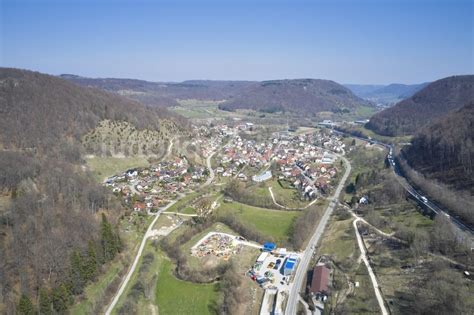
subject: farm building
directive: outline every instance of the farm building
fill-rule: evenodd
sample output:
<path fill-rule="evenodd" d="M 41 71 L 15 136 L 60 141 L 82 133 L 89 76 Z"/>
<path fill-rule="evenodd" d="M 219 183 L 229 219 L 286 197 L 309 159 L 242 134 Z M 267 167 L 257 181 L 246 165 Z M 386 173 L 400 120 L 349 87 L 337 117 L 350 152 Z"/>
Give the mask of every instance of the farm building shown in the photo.
<path fill-rule="evenodd" d="M 330 270 L 325 266 L 323 265 L 318 265 L 314 268 L 313 273 L 312 280 L 311 282 L 310 293 L 317 295 L 318 294 L 322 294 L 326 295 L 329 293 L 328 286 Z"/>

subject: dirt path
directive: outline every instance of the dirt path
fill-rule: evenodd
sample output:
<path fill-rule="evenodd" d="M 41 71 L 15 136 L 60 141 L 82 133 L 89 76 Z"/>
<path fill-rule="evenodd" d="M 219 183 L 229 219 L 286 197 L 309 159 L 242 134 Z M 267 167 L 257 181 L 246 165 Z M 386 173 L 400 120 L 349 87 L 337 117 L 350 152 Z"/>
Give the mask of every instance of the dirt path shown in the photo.
<path fill-rule="evenodd" d="M 175 138 L 171 138 L 170 143 L 167 150 L 166 154 L 163 156 L 163 160 L 166 160 L 168 158 L 172 151 L 172 146 L 173 148 Z"/>
<path fill-rule="evenodd" d="M 272 187 L 268 187 L 268 189 L 274 204 L 279 207 L 288 210 L 303 210 L 309 207 L 315 203 L 318 199 L 315 199 L 309 203 L 304 207 L 300 208 L 292 208 L 284 206 L 278 203 L 275 198 L 274 194 L 272 190 Z"/>
<path fill-rule="evenodd" d="M 146 242 L 149 237 L 153 235 L 152 229 L 159 217 L 161 213 L 173 206 L 177 201 L 184 196 L 180 196 L 180 197 L 169 204 L 159 211 L 156 215 L 154 219 L 149 226 L 143 238 L 138 251 L 132 264 L 126 276 L 123 280 L 118 291 L 107 308 L 105 314 L 110 315 L 113 309 L 116 305 L 124 291 L 134 272 L 138 264 L 140 258 L 143 252 Z"/>
<path fill-rule="evenodd" d="M 361 236 L 358 230 L 357 223 L 363 219 L 357 217 L 353 222 L 353 224 L 356 235 L 359 248 L 362 255 L 362 259 L 366 266 L 369 274 L 376 297 L 378 303 L 380 308 L 383 315 L 388 315 L 389 313 L 385 305 L 381 290 L 377 281 L 377 279 L 369 262 L 367 254 L 366 249 Z"/>
<path fill-rule="evenodd" d="M 166 211 L 168 212 L 162 212 L 162 214 L 176 215 L 180 216 L 191 217 L 196 217 L 199 215 L 195 214 L 187 214 L 175 212 L 170 212 Z"/>

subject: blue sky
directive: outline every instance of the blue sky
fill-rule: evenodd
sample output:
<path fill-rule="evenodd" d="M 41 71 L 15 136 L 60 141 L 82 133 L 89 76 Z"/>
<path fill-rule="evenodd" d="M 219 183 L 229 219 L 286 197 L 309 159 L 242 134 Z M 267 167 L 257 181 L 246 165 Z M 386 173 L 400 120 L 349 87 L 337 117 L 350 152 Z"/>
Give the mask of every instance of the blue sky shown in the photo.
<path fill-rule="evenodd" d="M 474 60 L 473 1 L 453 0 L 444 1 L 430 0 L 397 1 L 393 0 L 273 1 L 260 0 L 248 1 L 217 0 L 213 1 L 122 1 L 118 0 L 82 1 L 0 0 L 0 66 L 30 69 L 53 74 L 70 73 L 93 77 L 125 77 L 159 81 L 179 81 L 189 79 L 214 79 L 257 80 L 291 78 L 322 78 L 344 83 L 413 83 L 429 81 L 455 74 L 474 73 Z"/>

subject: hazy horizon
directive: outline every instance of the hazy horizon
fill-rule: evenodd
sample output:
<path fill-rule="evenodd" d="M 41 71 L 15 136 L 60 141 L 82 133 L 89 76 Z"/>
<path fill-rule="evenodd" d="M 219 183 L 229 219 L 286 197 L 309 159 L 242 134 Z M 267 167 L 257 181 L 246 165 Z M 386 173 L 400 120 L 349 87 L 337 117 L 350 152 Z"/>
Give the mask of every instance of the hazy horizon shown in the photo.
<path fill-rule="evenodd" d="M 1 2 L 0 66 L 28 69 L 56 75 L 67 73 L 88 77 L 107 78 L 127 78 L 163 82 L 179 82 L 189 80 L 236 80 L 255 81 L 303 78 L 326 79 L 345 84 L 363 84 L 384 85 L 392 83 L 414 84 L 432 81 L 448 76 L 474 73 L 473 40 L 473 5 L 471 1 L 458 0 L 452 1 L 334 1 L 258 1 L 224 2 L 158 1 L 76 1 L 69 3 L 54 1 L 8 1 Z"/>

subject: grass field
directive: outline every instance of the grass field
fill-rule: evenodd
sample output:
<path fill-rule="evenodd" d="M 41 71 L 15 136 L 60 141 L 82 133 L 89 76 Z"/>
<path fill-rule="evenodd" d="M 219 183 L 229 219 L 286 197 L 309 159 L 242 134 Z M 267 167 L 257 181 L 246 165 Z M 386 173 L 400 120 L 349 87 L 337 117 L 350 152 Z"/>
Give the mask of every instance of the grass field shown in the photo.
<path fill-rule="evenodd" d="M 296 211 L 288 211 L 272 210 L 250 206 L 236 202 L 226 203 L 223 202 L 218 210 L 218 214 L 233 214 L 244 223 L 253 226 L 264 235 L 269 236 L 281 241 L 288 239 L 288 235 L 294 220 L 300 213 Z"/>
<path fill-rule="evenodd" d="M 359 287 L 354 289 L 354 294 L 348 296 L 345 302 L 346 308 L 350 313 L 357 314 L 380 314 L 380 309 L 378 305 L 372 285 L 366 266 L 362 262 L 354 275 L 353 281 L 359 283 Z"/>
<path fill-rule="evenodd" d="M 282 187 L 277 180 L 273 179 L 262 183 L 258 183 L 251 186 L 246 189 L 246 194 L 257 197 L 261 201 L 265 200 L 267 204 L 271 205 L 271 208 L 278 209 L 282 209 L 274 204 L 270 193 L 268 188 L 271 187 L 276 201 L 279 204 L 289 208 L 303 208 L 307 206 L 309 202 L 300 200 L 298 191 L 294 188 L 289 186 L 287 187 Z"/>
<path fill-rule="evenodd" d="M 369 118 L 378 111 L 373 107 L 363 106 L 357 108 L 354 114 L 355 118 L 360 119 Z"/>
<path fill-rule="evenodd" d="M 192 99 L 188 100 L 178 100 L 179 106 L 171 107 L 170 109 L 179 114 L 187 118 L 194 119 L 206 119 L 210 117 L 222 117 L 222 118 L 231 116 L 232 113 L 220 110 L 218 107 L 218 105 L 223 102 L 219 101 L 209 101 L 195 100 Z"/>
<path fill-rule="evenodd" d="M 119 158 L 113 157 L 94 157 L 92 158 L 87 158 L 86 161 L 87 165 L 93 173 L 96 179 L 101 182 L 106 178 L 113 175 L 123 172 L 130 168 L 139 167 L 145 167 L 149 165 L 149 164 L 146 158 L 140 157 Z"/>
<path fill-rule="evenodd" d="M 335 220 L 333 216 L 328 227 L 323 236 L 318 252 L 319 254 L 331 256 L 334 261 L 341 262 L 345 260 L 352 260 L 359 255 L 359 252 L 355 238 L 355 233 L 352 226 L 353 218 L 339 221 Z"/>
<path fill-rule="evenodd" d="M 299 194 L 297 190 L 293 188 L 285 188 L 280 185 L 277 180 L 267 181 L 267 186 L 272 187 L 272 188 L 276 201 L 282 205 L 291 208 L 302 208 L 306 206 L 309 202 L 301 201 L 298 196 Z"/>
<path fill-rule="evenodd" d="M 384 136 L 377 134 L 371 130 L 364 127 L 365 126 L 358 125 L 354 125 L 350 127 L 354 130 L 356 130 L 362 132 L 365 136 L 386 143 L 397 143 L 410 142 L 411 138 L 411 136 L 402 136 L 394 137 Z"/>
<path fill-rule="evenodd" d="M 159 311 L 160 315 L 191 314 L 215 314 L 214 309 L 218 294 L 218 289 L 217 284 L 196 284 L 189 282 L 179 280 L 172 275 L 173 264 L 169 260 L 165 259 L 161 265 L 159 272 L 159 278 L 157 282 L 156 293 L 156 302 L 159 307 Z"/>

